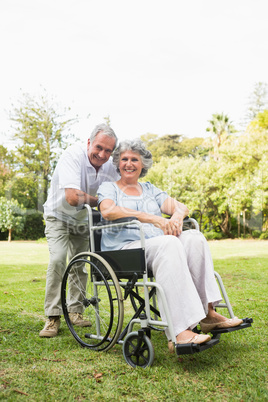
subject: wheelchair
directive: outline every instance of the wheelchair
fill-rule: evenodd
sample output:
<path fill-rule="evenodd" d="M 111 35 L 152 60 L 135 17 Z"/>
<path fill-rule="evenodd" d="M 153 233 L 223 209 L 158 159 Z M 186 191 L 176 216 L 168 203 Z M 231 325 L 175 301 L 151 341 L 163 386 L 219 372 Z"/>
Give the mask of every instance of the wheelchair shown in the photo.
<path fill-rule="evenodd" d="M 62 282 L 61 293 L 62 307 L 65 320 L 68 327 L 75 340 L 83 347 L 98 351 L 107 351 L 117 344 L 122 345 L 124 359 L 130 366 L 145 368 L 152 365 L 154 360 L 154 350 L 151 338 L 151 330 L 162 331 L 168 327 L 177 355 L 198 353 L 215 346 L 219 342 L 221 334 L 250 327 L 253 321 L 250 317 L 243 319 L 243 323 L 237 327 L 212 331 L 212 338 L 209 342 L 202 344 L 176 344 L 176 340 L 165 295 L 161 286 L 154 281 L 152 274 L 146 265 L 145 254 L 145 240 L 141 223 L 135 218 L 120 219 L 112 222 L 100 221 L 100 213 L 86 205 L 89 214 L 90 251 L 77 254 L 68 264 Z M 137 225 L 140 231 L 141 241 L 141 248 L 135 249 L 108 251 L 100 251 L 101 230 L 112 227 L 118 230 L 125 225 Z M 220 275 L 215 272 L 215 276 L 222 294 L 223 302 L 219 303 L 216 307 L 227 309 L 232 319 L 234 314 Z M 81 312 L 85 320 L 90 321 L 91 326 L 81 326 L 73 325 L 69 317 L 69 312 Z M 196 220 L 187 217 L 184 221 L 184 231 L 192 228 L 199 229 Z M 158 308 L 158 301 L 160 297 L 165 313 L 166 321 L 162 320 Z M 138 330 L 133 330 L 134 325 L 138 326 Z M 195 332 L 200 332 L 196 327 Z"/>

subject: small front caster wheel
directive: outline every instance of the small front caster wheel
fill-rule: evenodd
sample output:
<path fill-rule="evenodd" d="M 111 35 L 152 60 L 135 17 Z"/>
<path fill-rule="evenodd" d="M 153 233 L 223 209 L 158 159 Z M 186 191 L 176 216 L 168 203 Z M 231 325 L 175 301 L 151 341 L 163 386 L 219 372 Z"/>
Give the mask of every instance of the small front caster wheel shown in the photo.
<path fill-rule="evenodd" d="M 143 333 L 143 330 L 138 332 L 132 332 L 127 335 L 124 341 L 123 346 L 123 354 L 125 359 L 127 363 L 133 367 L 141 367 L 145 368 L 152 365 L 154 360 L 154 349 L 151 341 L 149 337 Z"/>

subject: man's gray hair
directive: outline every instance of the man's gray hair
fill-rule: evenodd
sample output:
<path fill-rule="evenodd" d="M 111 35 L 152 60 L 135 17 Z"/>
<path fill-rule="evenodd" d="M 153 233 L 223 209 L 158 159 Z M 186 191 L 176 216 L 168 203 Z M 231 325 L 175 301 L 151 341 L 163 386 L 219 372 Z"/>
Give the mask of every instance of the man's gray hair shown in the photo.
<path fill-rule="evenodd" d="M 113 162 L 117 169 L 117 172 L 120 173 L 119 171 L 119 167 L 120 157 L 123 152 L 130 151 L 134 152 L 140 155 L 143 166 L 143 168 L 141 172 L 140 177 L 144 177 L 153 164 L 152 156 L 151 152 L 146 149 L 145 145 L 141 140 L 137 139 L 135 140 L 128 140 L 122 141 L 114 152 L 113 157 Z"/>
<path fill-rule="evenodd" d="M 115 133 L 111 127 L 103 123 L 96 126 L 92 132 L 89 139 L 90 139 L 91 144 L 93 143 L 97 135 L 101 132 L 102 132 L 102 134 L 115 139 L 115 148 L 116 148 L 118 140 L 118 139 Z"/>

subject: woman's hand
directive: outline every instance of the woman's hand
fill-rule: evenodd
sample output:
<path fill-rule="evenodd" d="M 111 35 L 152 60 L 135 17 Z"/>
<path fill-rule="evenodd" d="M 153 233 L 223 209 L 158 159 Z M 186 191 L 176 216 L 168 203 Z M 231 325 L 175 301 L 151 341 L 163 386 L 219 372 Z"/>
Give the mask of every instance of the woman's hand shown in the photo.
<path fill-rule="evenodd" d="M 188 215 L 189 211 L 187 207 L 183 204 L 174 199 L 175 198 L 168 197 L 164 202 L 161 207 L 161 212 L 165 214 L 169 215 L 172 217 L 170 219 L 166 219 L 166 223 L 163 230 L 165 235 L 166 234 L 172 234 L 176 236 L 178 236 L 181 234 L 183 225 L 183 219 Z"/>
<path fill-rule="evenodd" d="M 153 225 L 159 228 L 163 231 L 165 235 L 171 235 L 178 236 L 181 234 L 182 230 L 183 220 L 170 218 L 172 219 L 167 219 L 162 217 L 158 217 L 157 221 Z"/>

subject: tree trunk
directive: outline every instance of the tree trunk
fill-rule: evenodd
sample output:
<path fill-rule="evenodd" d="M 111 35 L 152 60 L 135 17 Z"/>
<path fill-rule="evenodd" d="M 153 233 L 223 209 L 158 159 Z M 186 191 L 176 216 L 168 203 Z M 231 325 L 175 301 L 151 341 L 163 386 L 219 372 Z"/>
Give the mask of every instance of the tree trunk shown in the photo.
<path fill-rule="evenodd" d="M 240 238 L 241 234 L 240 218 L 240 213 L 237 214 L 238 229 L 238 238 Z"/>
<path fill-rule="evenodd" d="M 8 232 L 8 242 L 11 242 L 11 235 L 12 229 L 9 229 Z"/>
<path fill-rule="evenodd" d="M 234 235 L 230 232 L 228 227 L 229 225 L 229 215 L 228 211 L 226 211 L 222 223 L 220 223 L 221 231 L 222 229 L 223 233 L 227 235 L 228 237 L 233 239 L 234 237 Z"/>
<path fill-rule="evenodd" d="M 246 233 L 246 219 L 245 212 L 247 211 L 243 210 L 243 233 L 245 237 Z"/>
<path fill-rule="evenodd" d="M 202 231 L 202 222 L 203 224 L 202 219 L 202 214 L 200 210 L 200 216 L 199 225 L 199 229 L 201 233 Z"/>

